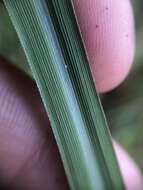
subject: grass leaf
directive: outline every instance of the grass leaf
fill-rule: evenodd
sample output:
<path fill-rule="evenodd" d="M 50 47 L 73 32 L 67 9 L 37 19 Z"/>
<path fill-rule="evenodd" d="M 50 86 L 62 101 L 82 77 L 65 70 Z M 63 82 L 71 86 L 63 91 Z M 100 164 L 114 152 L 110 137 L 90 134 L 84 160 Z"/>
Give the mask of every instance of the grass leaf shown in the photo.
<path fill-rule="evenodd" d="M 51 124 L 59 149 L 67 176 L 71 189 L 78 190 L 91 190 L 98 189 L 102 190 L 107 189 L 124 189 L 124 187 L 116 159 L 111 142 L 111 139 L 106 121 L 94 84 L 91 74 L 87 58 L 79 31 L 74 14 L 71 1 L 69 0 L 22 0 L 4 0 L 6 6 L 25 52 L 33 73 L 50 120 Z"/>

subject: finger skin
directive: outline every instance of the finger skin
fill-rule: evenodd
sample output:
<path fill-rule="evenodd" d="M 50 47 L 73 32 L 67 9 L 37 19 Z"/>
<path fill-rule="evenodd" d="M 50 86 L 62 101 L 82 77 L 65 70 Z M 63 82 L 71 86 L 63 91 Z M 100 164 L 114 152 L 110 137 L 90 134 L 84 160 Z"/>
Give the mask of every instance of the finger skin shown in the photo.
<path fill-rule="evenodd" d="M 49 122 L 47 115 L 45 111 L 38 92 L 35 83 L 22 73 L 14 68 L 10 65 L 4 61 L 0 63 L 0 180 L 3 180 L 3 183 L 17 189 L 28 190 L 64 190 L 68 189 L 68 187 L 64 171 L 57 147 L 55 141 Z"/>
<path fill-rule="evenodd" d="M 114 146 L 117 158 L 121 171 L 125 184 L 127 190 L 143 190 L 143 177 L 138 167 L 130 157 L 120 145 L 115 142 L 113 144 Z"/>
<path fill-rule="evenodd" d="M 16 70 L 5 63 L 0 62 L 0 179 L 3 179 L 3 183 L 6 183 L 13 187 L 16 187 L 17 189 L 30 190 L 67 190 L 68 187 L 64 171 L 58 151 L 48 119 L 45 112 L 35 85 L 32 81 L 24 76 L 21 72 Z M 127 155 L 124 151 L 121 151 L 117 144 L 115 147 L 121 168 L 125 181 L 127 187 L 129 187 L 128 190 L 133 190 L 130 187 L 131 182 L 134 182 L 134 186 L 136 190 L 141 190 L 141 185 L 140 181 L 141 177 L 139 170 Z"/>
<path fill-rule="evenodd" d="M 101 92 L 105 92 L 110 90 L 117 86 L 124 80 L 128 73 L 131 67 L 133 61 L 134 53 L 134 22 L 133 18 L 132 9 L 129 0 L 87 0 L 73 0 L 75 11 L 81 32 L 85 45 L 90 62 L 90 65 L 93 76 L 95 78 L 97 90 Z"/>

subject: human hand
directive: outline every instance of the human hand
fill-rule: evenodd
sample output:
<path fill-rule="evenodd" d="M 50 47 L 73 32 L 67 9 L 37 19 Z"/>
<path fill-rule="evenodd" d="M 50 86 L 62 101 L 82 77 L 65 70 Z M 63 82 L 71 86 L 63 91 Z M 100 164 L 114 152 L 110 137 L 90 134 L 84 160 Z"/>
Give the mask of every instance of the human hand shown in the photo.
<path fill-rule="evenodd" d="M 43 107 L 39 94 L 35 85 L 32 81 L 19 71 L 14 68 L 1 59 L 0 64 L 0 179 L 10 187 L 15 189 L 38 190 L 60 190 L 68 189 L 68 186 L 57 148 L 50 126 L 49 122 Z M 131 8 L 128 0 L 121 1 L 111 0 L 73 0 L 80 28 L 90 61 L 91 71 L 96 80 L 97 88 L 99 92 L 106 92 L 112 89 L 124 80 L 130 69 L 132 64 L 134 51 L 134 28 Z M 138 168 L 124 150 L 115 142 L 114 145 L 117 156 L 127 189 L 130 190 L 139 190 L 143 189 L 142 178 L 141 174 Z"/>

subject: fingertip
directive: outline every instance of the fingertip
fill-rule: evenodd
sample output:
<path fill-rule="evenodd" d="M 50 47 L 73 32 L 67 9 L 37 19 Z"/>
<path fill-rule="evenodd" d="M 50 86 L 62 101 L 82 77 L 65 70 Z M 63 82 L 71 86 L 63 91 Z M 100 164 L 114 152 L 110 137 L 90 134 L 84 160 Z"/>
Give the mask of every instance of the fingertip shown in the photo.
<path fill-rule="evenodd" d="M 121 171 L 125 184 L 127 190 L 143 190 L 143 177 L 138 167 L 124 150 L 116 143 L 114 141 L 114 146 L 117 157 L 117 158 Z"/>
<path fill-rule="evenodd" d="M 77 18 L 82 35 L 85 45 L 90 62 L 91 71 L 96 82 L 96 87 L 99 92 L 105 92 L 110 90 L 114 88 L 120 84 L 126 77 L 130 69 L 133 62 L 134 52 L 134 24 L 132 10 L 129 0 L 120 1 L 108 0 L 90 0 L 86 1 L 86 0 L 81 1 L 75 0 L 73 1 Z"/>

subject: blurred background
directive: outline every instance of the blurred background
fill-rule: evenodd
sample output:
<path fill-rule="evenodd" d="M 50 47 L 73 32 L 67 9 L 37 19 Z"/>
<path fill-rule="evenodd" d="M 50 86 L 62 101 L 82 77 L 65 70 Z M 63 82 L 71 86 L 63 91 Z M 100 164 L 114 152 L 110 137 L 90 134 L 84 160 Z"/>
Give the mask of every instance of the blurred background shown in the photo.
<path fill-rule="evenodd" d="M 142 21 L 143 17 L 143 0 L 134 0 L 132 2 L 134 10 L 135 17 L 136 23 L 136 50 L 135 63 L 130 74 L 124 83 L 117 88 L 111 92 L 103 96 L 102 99 L 103 104 L 107 117 L 109 125 L 111 129 L 111 132 L 113 136 L 121 145 L 127 149 L 130 154 L 143 171 L 143 86 L 142 88 L 143 82 L 143 25 Z M 1 1 L 0 2 L 0 55 L 2 55 L 8 59 L 20 69 L 24 70 L 27 73 L 31 75 L 25 56 L 17 38 L 17 36 L 11 23 L 8 15 Z"/>

